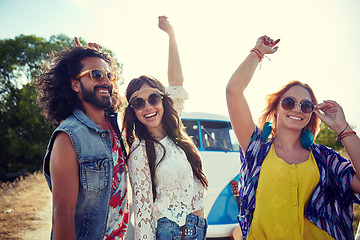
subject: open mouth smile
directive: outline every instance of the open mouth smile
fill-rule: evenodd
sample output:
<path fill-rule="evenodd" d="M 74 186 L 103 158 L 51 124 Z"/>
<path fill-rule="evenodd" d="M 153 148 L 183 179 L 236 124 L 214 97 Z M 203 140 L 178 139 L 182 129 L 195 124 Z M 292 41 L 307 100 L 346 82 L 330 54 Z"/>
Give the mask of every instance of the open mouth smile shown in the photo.
<path fill-rule="evenodd" d="M 290 119 L 299 121 L 303 120 L 303 118 L 295 116 L 294 116 L 291 115 L 287 117 Z"/>
<path fill-rule="evenodd" d="M 156 116 L 158 114 L 155 112 L 154 113 L 150 113 L 143 116 L 148 119 Z"/>
<path fill-rule="evenodd" d="M 110 96 L 112 92 L 112 89 L 106 86 L 97 86 L 93 89 L 97 92 L 102 95 L 108 95 Z"/>

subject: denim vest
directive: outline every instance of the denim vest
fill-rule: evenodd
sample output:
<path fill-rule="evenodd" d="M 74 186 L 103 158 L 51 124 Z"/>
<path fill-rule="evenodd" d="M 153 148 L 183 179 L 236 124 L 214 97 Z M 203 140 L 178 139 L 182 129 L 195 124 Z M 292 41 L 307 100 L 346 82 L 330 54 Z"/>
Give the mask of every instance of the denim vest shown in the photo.
<path fill-rule="evenodd" d="M 44 174 L 51 192 L 51 181 L 49 167 L 50 156 L 54 141 L 57 133 L 62 132 L 67 133 L 71 140 L 79 166 L 79 189 L 75 215 L 75 226 L 77 239 L 103 239 L 106 231 L 113 175 L 113 160 L 110 136 L 109 131 L 100 129 L 82 110 L 74 110 L 73 114 L 64 121 L 53 133 L 49 142 L 44 160 Z M 126 155 L 118 125 L 116 120 L 117 115 L 113 114 L 107 117 L 121 140 L 122 149 Z"/>

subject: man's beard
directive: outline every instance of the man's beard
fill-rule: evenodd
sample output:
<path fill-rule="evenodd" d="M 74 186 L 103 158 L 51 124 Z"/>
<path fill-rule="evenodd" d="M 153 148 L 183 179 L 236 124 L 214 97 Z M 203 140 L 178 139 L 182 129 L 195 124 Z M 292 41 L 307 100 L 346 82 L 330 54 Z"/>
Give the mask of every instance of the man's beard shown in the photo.
<path fill-rule="evenodd" d="M 101 109 L 106 109 L 111 106 L 112 102 L 112 97 L 111 99 L 112 93 L 112 92 L 111 88 L 108 87 L 103 85 L 97 86 L 94 87 L 93 91 L 86 89 L 80 82 L 81 88 L 81 92 L 83 100 L 91 104 L 95 107 Z M 96 95 L 96 89 L 98 88 L 109 89 L 110 97 L 108 96 L 101 96 L 99 99 Z"/>

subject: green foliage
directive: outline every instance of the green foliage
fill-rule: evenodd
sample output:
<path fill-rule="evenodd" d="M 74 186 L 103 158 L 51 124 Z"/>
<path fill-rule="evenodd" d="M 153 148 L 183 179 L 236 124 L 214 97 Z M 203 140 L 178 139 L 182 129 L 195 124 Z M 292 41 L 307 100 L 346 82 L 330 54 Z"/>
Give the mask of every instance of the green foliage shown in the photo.
<path fill-rule="evenodd" d="M 341 142 L 336 140 L 337 136 L 337 134 L 330 129 L 326 124 L 322 123 L 320 125 L 320 131 L 315 141 L 316 143 L 324 145 L 329 147 L 337 151 L 338 151 L 344 148 Z"/>
<path fill-rule="evenodd" d="M 41 73 L 41 68 L 49 58 L 49 56 L 53 51 L 58 52 L 75 45 L 74 40 L 62 34 L 58 35 L 52 36 L 48 40 L 32 35 L 21 35 L 11 39 L 0 40 L 0 154 L 0 180 L 6 180 L 6 174 L 31 171 L 32 172 L 41 169 L 43 158 L 49 138 L 55 126 L 45 121 L 41 114 L 41 110 L 36 103 L 36 94 L 35 87 L 31 84 Z M 119 72 L 122 73 L 122 66 L 118 62 Z M 87 45 L 82 39 L 83 45 Z M 111 54 L 111 51 L 105 50 Z"/>
<path fill-rule="evenodd" d="M 29 171 L 32 172 L 41 169 L 42 161 L 48 139 L 54 127 L 43 119 L 40 109 L 36 106 L 36 95 L 35 88 L 30 84 L 26 84 L 20 89 L 12 89 L 10 93 L 6 95 L 5 104 L 1 104 L 0 135 L 1 133 L 0 143 L 2 150 L 0 165 L 0 175 L 3 179 L 7 172 L 8 173 Z"/>

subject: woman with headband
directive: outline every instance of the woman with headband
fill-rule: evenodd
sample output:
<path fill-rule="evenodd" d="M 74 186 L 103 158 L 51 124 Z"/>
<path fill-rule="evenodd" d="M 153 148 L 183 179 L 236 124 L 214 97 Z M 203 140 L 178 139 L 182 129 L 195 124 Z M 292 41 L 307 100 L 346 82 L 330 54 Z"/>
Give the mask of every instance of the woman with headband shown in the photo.
<path fill-rule="evenodd" d="M 231 77 L 226 89 L 228 109 L 232 125 L 245 156 L 241 161 L 240 186 L 241 208 L 239 218 L 240 225 L 245 239 L 354 239 L 352 225 L 352 204 L 359 201 L 360 183 L 359 179 L 360 165 L 360 139 L 346 121 L 342 108 L 337 102 L 328 100 L 318 104 L 314 94 L 309 85 L 296 81 L 289 82 L 278 91 L 267 96 L 267 105 L 256 126 L 253 121 L 250 110 L 245 97 L 244 92 L 252 77 L 259 62 L 263 59 L 264 55 L 276 52 L 278 40 L 274 41 L 265 35 L 257 40 L 256 45 Z M 350 159 L 346 159 L 330 148 L 312 142 L 318 132 L 320 120 L 332 129 L 345 147 Z"/>
<path fill-rule="evenodd" d="M 129 103 L 124 115 L 123 128 L 130 151 L 128 161 L 129 176 L 133 194 L 133 205 L 135 221 L 135 239 L 201 239 L 205 239 L 207 226 L 207 221 L 204 217 L 204 191 L 208 183 L 202 169 L 202 163 L 197 148 L 186 133 L 181 121 L 180 116 L 187 94 L 182 87 L 183 79 L 179 55 L 173 29 L 166 17 L 162 16 L 159 20 L 159 27 L 169 35 L 169 52 L 168 75 L 169 86 L 166 90 L 164 85 L 153 77 L 141 76 L 132 80 L 126 90 L 126 97 Z"/>

